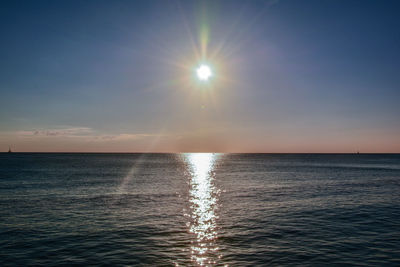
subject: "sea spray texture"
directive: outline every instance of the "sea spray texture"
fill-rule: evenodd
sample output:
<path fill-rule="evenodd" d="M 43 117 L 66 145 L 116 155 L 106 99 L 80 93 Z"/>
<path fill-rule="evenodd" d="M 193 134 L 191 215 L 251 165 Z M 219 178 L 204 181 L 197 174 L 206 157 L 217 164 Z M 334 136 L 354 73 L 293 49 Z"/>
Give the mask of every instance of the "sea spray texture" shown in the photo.
<path fill-rule="evenodd" d="M 300 154 L 24 154 L 0 154 L 0 265 L 58 265 L 83 264 L 106 265 L 226 265 L 234 266 L 331 265 L 400 265 L 400 155 Z"/>

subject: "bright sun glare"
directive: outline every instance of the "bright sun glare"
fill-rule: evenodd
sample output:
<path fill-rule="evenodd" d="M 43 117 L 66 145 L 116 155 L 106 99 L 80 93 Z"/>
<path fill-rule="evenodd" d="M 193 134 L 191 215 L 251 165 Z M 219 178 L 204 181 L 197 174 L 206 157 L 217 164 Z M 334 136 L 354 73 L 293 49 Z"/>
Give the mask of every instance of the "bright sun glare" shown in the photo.
<path fill-rule="evenodd" d="M 208 65 L 202 64 L 196 69 L 196 73 L 199 80 L 204 81 L 208 81 L 211 76 L 212 76 L 212 72 L 210 67 Z"/>

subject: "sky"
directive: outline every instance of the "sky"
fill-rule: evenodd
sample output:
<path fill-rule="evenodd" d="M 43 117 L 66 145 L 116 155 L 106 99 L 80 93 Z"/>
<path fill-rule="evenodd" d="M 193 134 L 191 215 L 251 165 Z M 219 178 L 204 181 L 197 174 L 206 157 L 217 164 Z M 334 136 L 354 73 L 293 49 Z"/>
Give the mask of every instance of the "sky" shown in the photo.
<path fill-rule="evenodd" d="M 305 0 L 233 1 L 40 1 L 2 1 L 0 8 L 0 150 L 35 152 L 239 152 L 292 153 L 400 153 L 400 36 L 400 1 Z M 199 64 L 208 64 L 213 72 L 212 78 L 206 82 L 196 79 L 195 71 Z"/>

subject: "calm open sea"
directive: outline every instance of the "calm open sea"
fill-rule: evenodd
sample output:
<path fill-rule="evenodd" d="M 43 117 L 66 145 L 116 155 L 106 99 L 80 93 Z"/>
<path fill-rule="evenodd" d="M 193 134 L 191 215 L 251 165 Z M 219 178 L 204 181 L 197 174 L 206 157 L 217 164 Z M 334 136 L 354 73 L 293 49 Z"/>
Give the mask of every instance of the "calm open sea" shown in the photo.
<path fill-rule="evenodd" d="M 0 265 L 81 265 L 224 266 L 328 266 L 349 265 L 366 266 L 400 266 L 400 155 L 303 154 L 46 154 L 2 153 L 0 157 Z"/>

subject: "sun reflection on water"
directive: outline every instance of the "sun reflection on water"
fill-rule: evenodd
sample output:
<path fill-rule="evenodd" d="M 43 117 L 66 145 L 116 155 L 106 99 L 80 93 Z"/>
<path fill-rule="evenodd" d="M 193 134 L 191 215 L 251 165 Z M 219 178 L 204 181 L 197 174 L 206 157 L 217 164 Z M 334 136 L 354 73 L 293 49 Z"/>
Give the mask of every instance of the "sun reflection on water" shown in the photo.
<path fill-rule="evenodd" d="M 212 153 L 193 153 L 189 154 L 185 154 L 185 159 L 188 164 L 188 168 L 191 177 L 190 182 L 189 200 L 190 204 L 190 214 L 187 215 L 191 218 L 188 224 L 190 233 L 194 234 L 194 239 L 191 246 L 191 256 L 193 261 L 200 266 L 205 266 L 214 265 L 220 256 L 218 251 L 219 249 L 216 243 L 217 235 L 217 226 L 216 222 L 217 216 L 216 214 L 219 191 L 214 185 L 214 180 L 213 173 L 214 165 L 217 155 Z"/>

